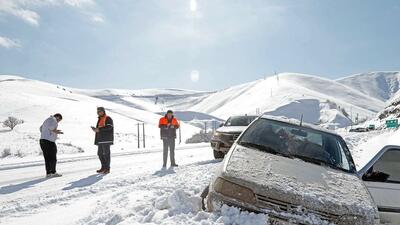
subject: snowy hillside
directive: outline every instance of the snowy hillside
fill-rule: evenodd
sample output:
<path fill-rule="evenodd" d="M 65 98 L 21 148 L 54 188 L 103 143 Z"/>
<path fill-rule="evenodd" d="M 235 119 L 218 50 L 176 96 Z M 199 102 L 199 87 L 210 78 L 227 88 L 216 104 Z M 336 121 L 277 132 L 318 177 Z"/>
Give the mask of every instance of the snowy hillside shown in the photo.
<path fill-rule="evenodd" d="M 398 118 L 400 117 L 400 92 L 395 95 L 385 108 L 384 110 L 379 113 L 378 114 L 378 118 L 381 120 L 387 119 Z"/>
<path fill-rule="evenodd" d="M 338 82 L 360 91 L 367 95 L 378 99 L 384 101 L 390 100 L 400 89 L 400 72 L 396 71 L 391 72 L 377 72 L 363 73 L 354 75 L 337 80 Z"/>
<path fill-rule="evenodd" d="M 232 114 L 254 114 L 258 111 L 273 115 L 285 116 L 289 118 L 294 118 L 299 119 L 303 113 L 306 122 L 328 126 L 344 127 L 350 124 L 350 120 L 342 113 L 343 109 L 349 114 L 353 113 L 353 119 L 358 113 L 360 117 L 368 117 L 381 110 L 384 106 L 383 102 L 368 96 L 351 88 L 334 81 L 314 76 L 300 74 L 286 73 L 270 77 L 264 80 L 259 80 L 241 85 L 236 86 L 211 94 L 206 98 L 191 107 L 190 110 L 204 112 L 221 118 L 225 118 Z"/>
<path fill-rule="evenodd" d="M 59 148 L 59 153 L 69 153 L 84 152 L 87 154 L 96 154 L 94 143 L 94 135 L 90 128 L 97 123 L 96 106 L 105 106 L 109 114 L 114 120 L 115 126 L 116 142 L 115 151 L 137 148 L 137 129 L 136 125 L 138 122 L 146 124 L 146 143 L 148 148 L 160 145 L 158 123 L 160 115 L 132 107 L 76 93 L 66 88 L 48 83 L 25 79 L 20 77 L 10 76 L 0 76 L 0 120 L 3 121 L 9 116 L 13 116 L 24 120 L 25 123 L 16 127 L 14 131 L 10 131 L 5 128 L 0 128 L 0 152 L 9 149 L 12 155 L 26 156 L 27 155 L 37 155 L 41 152 L 38 145 L 39 133 L 39 126 L 48 116 L 58 112 L 63 114 L 64 119 L 60 124 L 60 129 L 64 131 L 65 135 L 60 135 Z M 187 124 L 182 124 L 183 141 L 190 137 L 193 133 L 198 132 L 199 129 Z"/>
<path fill-rule="evenodd" d="M 177 146 L 176 157 L 179 168 L 160 169 L 161 151 L 157 125 L 160 112 L 169 107 L 178 110 L 176 116 L 187 122 L 225 118 L 232 114 L 263 112 L 270 114 L 298 118 L 303 114 L 306 121 L 334 127 L 349 124 L 348 113 L 370 116 L 383 109 L 386 103 L 335 81 L 307 75 L 295 74 L 281 74 L 264 80 L 260 80 L 211 93 L 180 90 L 158 89 L 141 91 L 119 90 L 79 90 L 13 76 L 0 76 L 0 121 L 11 115 L 26 121 L 12 132 L 0 127 L 0 150 L 10 149 L 12 154 L 37 155 L 20 160 L 10 156 L 0 162 L 0 224 L 77 224 L 168 224 L 219 225 L 223 224 L 266 225 L 268 214 L 256 214 L 223 205 L 221 211 L 211 212 L 202 211 L 200 194 L 222 162 L 213 159 L 212 150 L 209 144 Z M 60 137 L 59 146 L 60 154 L 57 169 L 64 176 L 50 179 L 43 178 L 43 158 L 39 156 L 38 137 L 38 128 L 45 117 L 60 111 L 65 116 L 59 127 L 66 133 Z M 89 127 L 96 122 L 96 106 L 105 106 L 114 119 L 117 143 L 112 152 L 112 172 L 106 176 L 95 174 L 99 164 L 93 144 L 93 134 Z M 379 130 L 365 133 L 349 133 L 342 128 L 344 138 L 349 146 L 358 168 L 362 167 L 385 144 L 399 144 L 400 136 L 398 131 Z M 142 151 L 136 149 L 136 122 L 146 122 L 147 146 L 152 147 Z M 185 139 L 200 130 L 184 122 L 183 127 Z M 311 214 L 305 218 L 313 224 L 320 224 L 321 220 L 315 221 L 316 217 Z"/>
<path fill-rule="evenodd" d="M 132 90 L 111 89 L 95 90 L 90 90 L 70 89 L 75 92 L 106 100 L 112 101 L 123 104 L 140 109 L 149 111 L 154 112 L 161 112 L 165 111 L 170 108 L 177 108 L 178 105 L 180 109 L 194 104 L 213 92 L 204 92 L 188 90 L 178 89 L 154 89 Z"/>
<path fill-rule="evenodd" d="M 178 118 L 187 123 L 182 126 L 183 142 L 204 125 L 204 121 L 220 121 L 236 114 L 250 114 L 263 113 L 291 118 L 300 119 L 302 114 L 305 122 L 317 124 L 330 128 L 346 127 L 351 124 L 350 118 L 372 118 L 385 107 L 386 103 L 380 99 L 370 96 L 377 96 L 372 91 L 366 94 L 343 84 L 351 80 L 351 85 L 360 82 L 360 87 L 370 88 L 366 85 L 370 79 L 377 79 L 383 76 L 392 86 L 387 90 L 396 91 L 396 81 L 397 73 L 384 74 L 378 73 L 367 74 L 350 77 L 337 81 L 330 80 L 315 76 L 291 73 L 286 73 L 212 92 L 206 92 L 176 89 L 155 89 L 133 90 L 108 89 L 102 90 L 84 90 L 64 87 L 14 76 L 0 76 L 0 121 L 9 116 L 15 116 L 27 122 L 17 127 L 15 131 L 9 132 L 4 129 L 0 129 L 1 139 L 0 150 L 9 149 L 15 155 L 22 155 L 39 154 L 39 148 L 37 144 L 39 126 L 46 117 L 59 111 L 66 117 L 59 126 L 67 133 L 60 138 L 60 153 L 87 152 L 94 154 L 93 134 L 89 127 L 96 122 L 95 107 L 104 105 L 116 122 L 117 150 L 125 149 L 128 144 L 130 149 L 136 146 L 136 123 L 141 122 L 146 123 L 147 135 L 147 147 L 153 147 L 159 145 L 157 122 L 161 112 L 170 109 L 175 110 Z M 373 87 L 381 87 L 376 82 Z M 12 143 L 23 143 L 16 146 Z M 211 122 L 207 126 L 211 128 Z"/>
<path fill-rule="evenodd" d="M 267 78 L 235 86 L 215 92 L 202 92 L 174 89 L 150 89 L 133 91 L 125 90 L 92 90 L 78 91 L 87 95 L 123 104 L 152 112 L 160 112 L 170 108 L 184 112 L 201 112 L 218 118 L 225 119 L 234 114 L 248 114 L 265 113 L 299 119 L 303 113 L 306 122 L 322 125 L 328 127 L 344 127 L 351 124 L 351 116 L 354 121 L 358 114 L 359 118 L 372 117 L 386 105 L 383 101 L 369 96 L 356 90 L 335 81 L 315 76 L 300 74 L 286 73 Z"/>

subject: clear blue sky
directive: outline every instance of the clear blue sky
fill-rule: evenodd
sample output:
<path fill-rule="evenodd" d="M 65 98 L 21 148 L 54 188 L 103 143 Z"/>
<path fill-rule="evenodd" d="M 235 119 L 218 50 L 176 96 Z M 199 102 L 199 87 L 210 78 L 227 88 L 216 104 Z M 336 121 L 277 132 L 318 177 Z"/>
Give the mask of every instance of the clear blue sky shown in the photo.
<path fill-rule="evenodd" d="M 14 74 L 80 88 L 105 88 L 109 87 L 134 89 L 160 87 L 173 87 L 202 90 L 218 89 L 253 80 L 278 72 L 298 72 L 336 78 L 360 72 L 383 70 L 400 70 L 400 1 L 394 0 L 371 1 L 329 0 L 278 0 L 274 1 L 260 0 L 239 1 L 235 0 L 98 0 L 0 0 L 0 74 Z M 191 79 L 191 71 L 198 71 L 199 79 Z"/>

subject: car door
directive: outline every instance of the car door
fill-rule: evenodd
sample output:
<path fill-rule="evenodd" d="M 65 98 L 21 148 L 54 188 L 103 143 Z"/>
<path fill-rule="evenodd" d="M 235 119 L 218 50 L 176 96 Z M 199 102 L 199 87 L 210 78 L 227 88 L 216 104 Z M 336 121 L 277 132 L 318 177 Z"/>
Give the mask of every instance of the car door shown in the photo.
<path fill-rule="evenodd" d="M 362 178 L 378 207 L 380 213 L 381 223 L 400 224 L 400 147 L 391 146 L 383 149 L 377 155 L 366 167 L 362 169 Z"/>

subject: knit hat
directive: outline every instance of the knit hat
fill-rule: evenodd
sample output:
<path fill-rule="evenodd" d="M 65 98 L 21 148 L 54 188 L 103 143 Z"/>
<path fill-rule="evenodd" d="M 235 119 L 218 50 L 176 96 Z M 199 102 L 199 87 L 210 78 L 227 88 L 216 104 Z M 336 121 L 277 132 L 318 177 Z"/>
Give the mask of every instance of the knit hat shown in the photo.
<path fill-rule="evenodd" d="M 97 111 L 100 112 L 104 112 L 105 114 L 105 108 L 103 107 L 97 107 Z"/>

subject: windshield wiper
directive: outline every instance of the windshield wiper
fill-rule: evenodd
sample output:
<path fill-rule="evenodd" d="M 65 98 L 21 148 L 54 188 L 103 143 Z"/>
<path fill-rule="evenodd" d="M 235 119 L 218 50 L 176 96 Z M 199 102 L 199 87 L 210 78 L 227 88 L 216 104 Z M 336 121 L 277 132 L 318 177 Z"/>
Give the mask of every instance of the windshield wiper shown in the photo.
<path fill-rule="evenodd" d="M 337 169 L 346 171 L 346 170 L 335 165 L 326 161 L 319 159 L 306 156 L 297 154 L 291 154 L 292 157 L 298 158 L 304 161 L 316 164 L 318 165 L 327 166 L 334 169 Z"/>
<path fill-rule="evenodd" d="M 286 157 L 288 157 L 288 155 L 282 153 L 270 147 L 263 145 L 258 144 L 251 142 L 245 142 L 243 141 L 239 143 L 239 144 L 246 147 L 254 148 L 258 150 L 264 151 L 269 153 Z"/>

